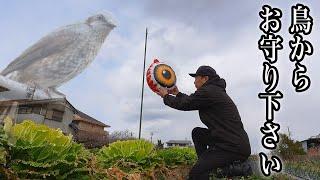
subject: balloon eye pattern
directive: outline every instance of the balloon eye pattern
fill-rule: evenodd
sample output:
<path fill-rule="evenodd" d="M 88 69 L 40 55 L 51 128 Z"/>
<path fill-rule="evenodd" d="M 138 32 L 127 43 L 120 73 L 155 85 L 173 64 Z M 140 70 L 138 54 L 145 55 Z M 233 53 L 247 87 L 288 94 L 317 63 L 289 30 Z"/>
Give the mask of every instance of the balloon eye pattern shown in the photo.
<path fill-rule="evenodd" d="M 176 77 L 175 73 L 171 67 L 166 64 L 162 63 L 161 63 L 156 59 L 155 58 L 154 63 L 151 64 L 147 71 L 147 82 L 152 91 L 157 92 L 159 91 L 159 87 L 161 87 L 169 89 L 173 88 L 173 87 L 176 83 Z"/>
<path fill-rule="evenodd" d="M 176 79 L 173 71 L 170 66 L 163 64 L 159 64 L 161 65 L 157 65 L 154 70 L 154 76 L 156 81 L 163 87 L 165 87 L 170 88 L 174 86 Z"/>

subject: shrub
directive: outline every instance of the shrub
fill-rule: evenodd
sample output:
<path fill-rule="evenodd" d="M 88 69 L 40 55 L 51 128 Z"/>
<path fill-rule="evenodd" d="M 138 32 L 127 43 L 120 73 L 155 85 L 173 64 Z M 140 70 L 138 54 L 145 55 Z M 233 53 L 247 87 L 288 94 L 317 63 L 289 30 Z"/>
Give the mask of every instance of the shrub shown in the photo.
<path fill-rule="evenodd" d="M 128 131 L 130 130 L 125 130 L 123 131 L 116 131 L 112 132 L 109 136 L 109 143 L 114 143 L 112 142 L 120 141 L 133 140 L 138 139 L 133 136 L 133 132 Z"/>
<path fill-rule="evenodd" d="M 288 135 L 279 133 L 280 139 L 280 141 L 276 150 L 275 150 L 271 153 L 278 155 L 284 159 L 291 159 L 296 155 L 302 155 L 306 154 L 304 151 L 300 142 L 292 140 Z"/>
<path fill-rule="evenodd" d="M 170 148 L 164 149 L 157 151 L 157 157 L 158 157 L 164 161 L 166 166 L 173 167 L 177 165 L 190 165 L 194 164 L 197 159 L 197 156 L 195 151 L 193 148 L 181 147 L 174 147 Z"/>

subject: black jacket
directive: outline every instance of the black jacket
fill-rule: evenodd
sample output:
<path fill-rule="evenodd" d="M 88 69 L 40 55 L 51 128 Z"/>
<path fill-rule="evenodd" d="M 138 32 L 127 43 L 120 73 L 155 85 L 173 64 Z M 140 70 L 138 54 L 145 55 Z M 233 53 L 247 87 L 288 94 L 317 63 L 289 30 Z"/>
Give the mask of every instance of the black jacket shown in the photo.
<path fill-rule="evenodd" d="M 225 91 L 226 83 L 224 79 L 218 78 L 219 79 L 209 80 L 201 87 L 194 93 L 189 96 L 180 92 L 178 93 L 176 97 L 169 95 L 164 96 L 163 100 L 165 104 L 175 109 L 186 111 L 195 110 L 199 110 L 199 115 L 201 120 L 208 128 L 211 132 L 212 136 L 214 140 L 213 144 L 219 148 L 223 149 L 223 150 L 235 152 L 248 157 L 251 153 L 251 149 L 248 136 L 243 126 L 237 107 Z"/>

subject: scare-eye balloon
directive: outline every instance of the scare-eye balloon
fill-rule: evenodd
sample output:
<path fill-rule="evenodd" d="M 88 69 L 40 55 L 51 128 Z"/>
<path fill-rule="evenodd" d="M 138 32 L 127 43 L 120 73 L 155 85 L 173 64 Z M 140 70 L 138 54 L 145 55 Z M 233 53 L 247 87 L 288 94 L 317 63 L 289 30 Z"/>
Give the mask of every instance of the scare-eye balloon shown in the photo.
<path fill-rule="evenodd" d="M 157 60 L 156 58 L 154 61 L 149 67 L 146 74 L 147 79 L 147 83 L 150 88 L 153 92 L 159 92 L 159 88 L 161 87 L 165 88 L 169 90 L 173 89 L 176 83 L 176 77 L 175 73 L 171 67 L 166 64 L 159 62 L 158 58 Z"/>

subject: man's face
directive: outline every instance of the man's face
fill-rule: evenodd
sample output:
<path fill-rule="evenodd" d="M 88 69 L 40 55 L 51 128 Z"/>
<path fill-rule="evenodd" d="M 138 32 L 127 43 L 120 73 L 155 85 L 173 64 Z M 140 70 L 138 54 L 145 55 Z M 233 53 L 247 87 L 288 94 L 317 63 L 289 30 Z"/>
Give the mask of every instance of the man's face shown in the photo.
<path fill-rule="evenodd" d="M 194 83 L 196 88 L 198 89 L 209 79 L 208 76 L 196 76 L 195 79 Z"/>

